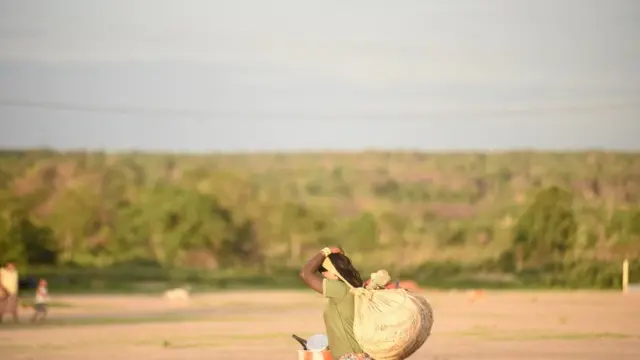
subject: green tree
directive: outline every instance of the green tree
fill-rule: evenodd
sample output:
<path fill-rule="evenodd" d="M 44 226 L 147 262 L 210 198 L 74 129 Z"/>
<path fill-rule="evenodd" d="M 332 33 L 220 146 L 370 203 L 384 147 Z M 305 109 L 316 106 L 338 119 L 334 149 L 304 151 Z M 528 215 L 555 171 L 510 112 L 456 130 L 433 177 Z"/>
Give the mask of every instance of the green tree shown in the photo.
<path fill-rule="evenodd" d="M 627 242 L 640 237 L 640 210 L 634 209 L 628 209 L 626 210 L 619 210 L 614 213 L 606 227 L 606 231 L 608 238 L 616 234 L 620 239 L 620 241 Z"/>
<path fill-rule="evenodd" d="M 344 244 L 355 249 L 362 251 L 372 250 L 379 242 L 379 229 L 374 215 L 368 212 L 363 212 L 358 216 L 346 221 L 343 226 L 342 236 L 344 240 Z"/>
<path fill-rule="evenodd" d="M 220 205 L 215 197 L 162 182 L 140 195 L 140 201 L 127 210 L 125 219 L 120 219 L 122 227 L 118 234 L 118 247 L 116 252 L 122 254 L 128 253 L 127 257 L 138 257 L 145 253 L 150 254 L 160 264 L 167 267 L 179 266 L 186 251 L 205 251 L 217 259 L 220 264 L 227 266 L 257 259 L 260 249 L 255 238 L 252 224 L 246 220 L 236 226 L 231 212 Z"/>
<path fill-rule="evenodd" d="M 49 227 L 36 225 L 30 219 L 17 215 L 6 216 L 0 217 L 0 263 L 11 260 L 22 264 L 51 265 L 56 264 L 58 255 L 57 246 L 53 232 Z"/>
<path fill-rule="evenodd" d="M 10 261 L 13 261 L 17 263 L 26 263 L 26 256 L 23 242 L 22 242 L 20 237 L 16 237 L 16 234 L 11 225 L 11 221 L 5 216 L 0 216 L 0 264 Z"/>
<path fill-rule="evenodd" d="M 52 265 L 57 263 L 58 257 L 58 250 L 53 231 L 49 227 L 36 225 L 28 218 L 15 219 L 13 225 L 9 232 L 9 238 L 11 242 L 21 243 L 27 263 L 34 265 Z"/>
<path fill-rule="evenodd" d="M 387 240 L 393 243 L 398 246 L 404 246 L 405 240 L 404 233 L 408 225 L 408 222 L 406 218 L 401 216 L 394 212 L 390 211 L 385 211 L 379 216 L 378 223 L 378 227 L 381 235 L 384 235 Z"/>
<path fill-rule="evenodd" d="M 539 192 L 534 201 L 520 218 L 515 227 L 515 233 L 513 240 L 519 262 L 518 267 L 525 265 L 540 265 L 549 260 L 554 261 L 563 260 L 565 254 L 573 248 L 576 239 L 577 225 L 572 206 L 572 195 L 568 192 L 557 187 L 551 187 Z"/>
<path fill-rule="evenodd" d="M 51 208 L 44 220 L 44 224 L 52 229 L 59 244 L 59 260 L 64 263 L 74 263 L 92 265 L 91 244 L 87 239 L 100 228 L 99 210 L 99 198 L 93 188 L 87 186 L 75 188 L 68 188 L 58 192 Z"/>

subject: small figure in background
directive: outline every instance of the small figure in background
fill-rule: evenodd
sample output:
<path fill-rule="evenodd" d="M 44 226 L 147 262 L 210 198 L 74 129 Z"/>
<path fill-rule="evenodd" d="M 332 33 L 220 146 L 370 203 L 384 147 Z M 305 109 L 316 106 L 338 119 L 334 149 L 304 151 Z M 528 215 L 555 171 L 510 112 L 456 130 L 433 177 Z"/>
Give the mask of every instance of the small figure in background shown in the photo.
<path fill-rule="evenodd" d="M 2 318 L 4 314 L 11 314 L 14 323 L 18 323 L 18 312 L 19 274 L 14 264 L 10 262 L 0 269 L 0 322 L 2 322 Z"/>
<path fill-rule="evenodd" d="M 47 304 L 50 298 L 49 297 L 47 282 L 45 279 L 40 279 L 35 293 L 34 314 L 32 318 L 31 317 L 31 322 L 35 322 L 38 321 L 42 322 L 46 319 L 47 315 Z"/>

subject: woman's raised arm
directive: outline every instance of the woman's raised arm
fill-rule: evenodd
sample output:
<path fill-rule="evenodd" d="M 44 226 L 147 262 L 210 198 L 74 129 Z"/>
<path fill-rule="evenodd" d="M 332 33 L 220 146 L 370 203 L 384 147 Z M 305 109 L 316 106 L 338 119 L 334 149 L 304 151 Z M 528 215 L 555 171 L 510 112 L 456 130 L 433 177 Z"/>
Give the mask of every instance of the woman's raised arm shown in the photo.
<path fill-rule="evenodd" d="M 324 248 L 308 261 L 302 268 L 299 273 L 299 276 L 303 281 L 308 286 L 312 289 L 321 294 L 323 293 L 323 277 L 318 274 L 318 271 L 327 256 L 332 253 L 340 253 L 343 251 L 335 246 L 330 248 Z"/>

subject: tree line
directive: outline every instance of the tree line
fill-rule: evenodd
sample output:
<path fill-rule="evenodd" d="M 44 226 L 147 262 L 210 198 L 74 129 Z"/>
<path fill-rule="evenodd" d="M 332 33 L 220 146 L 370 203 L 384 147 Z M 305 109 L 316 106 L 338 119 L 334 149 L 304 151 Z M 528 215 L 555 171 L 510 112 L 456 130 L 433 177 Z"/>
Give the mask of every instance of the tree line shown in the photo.
<path fill-rule="evenodd" d="M 25 268 L 43 266 L 73 266 L 83 268 L 106 268 L 128 264 L 145 264 L 163 269 L 196 269 L 200 271 L 253 270 L 264 273 L 274 269 L 300 266 L 308 254 L 326 245 L 341 245 L 363 268 L 385 267 L 403 275 L 427 281 L 438 276 L 461 277 L 489 273 L 506 274 L 550 286 L 586 286 L 613 287 L 618 285 L 618 266 L 622 258 L 640 259 L 640 154 L 595 152 L 573 153 L 510 152 L 493 154 L 473 153 L 440 154 L 363 152 L 359 153 L 197 155 L 34 151 L 4 151 L 0 153 L 0 262 L 14 260 Z"/>

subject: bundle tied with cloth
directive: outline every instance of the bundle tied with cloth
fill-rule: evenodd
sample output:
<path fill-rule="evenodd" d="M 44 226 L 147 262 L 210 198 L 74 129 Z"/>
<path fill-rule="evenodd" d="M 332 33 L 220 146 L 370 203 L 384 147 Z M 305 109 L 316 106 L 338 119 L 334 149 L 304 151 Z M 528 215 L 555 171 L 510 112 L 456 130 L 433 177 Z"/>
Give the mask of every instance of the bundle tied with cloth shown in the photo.
<path fill-rule="evenodd" d="M 409 292 L 405 289 L 384 289 L 391 279 L 385 269 L 372 274 L 371 280 L 365 288 L 355 288 L 339 274 L 335 267 L 327 256 L 323 264 L 324 268 L 337 276 L 350 287 L 355 302 L 354 331 L 355 338 L 366 353 L 377 360 L 401 360 L 407 358 L 418 350 L 426 341 L 430 335 L 433 322 L 433 313 L 431 305 L 422 297 Z"/>

